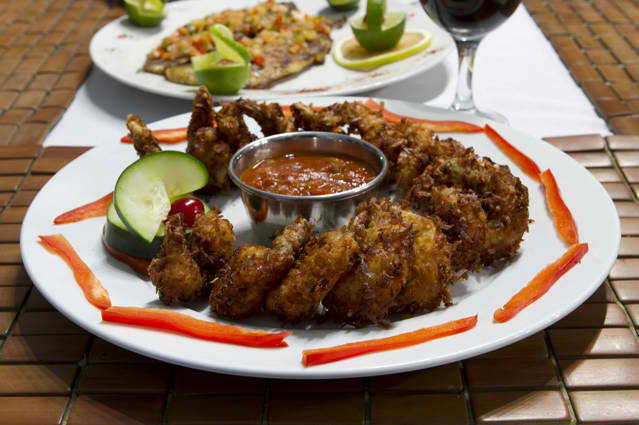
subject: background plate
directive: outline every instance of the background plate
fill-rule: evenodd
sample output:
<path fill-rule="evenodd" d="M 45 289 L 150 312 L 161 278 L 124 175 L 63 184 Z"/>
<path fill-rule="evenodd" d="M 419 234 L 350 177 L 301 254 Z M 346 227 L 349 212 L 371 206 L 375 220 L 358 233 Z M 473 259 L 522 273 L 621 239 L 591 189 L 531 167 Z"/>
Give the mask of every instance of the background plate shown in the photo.
<path fill-rule="evenodd" d="M 406 28 L 425 28 L 433 34 L 431 44 L 423 51 L 406 59 L 367 72 L 344 69 L 335 63 L 330 53 L 326 57 L 325 64 L 313 66 L 300 74 L 279 83 L 270 89 L 243 89 L 235 96 L 215 96 L 216 101 L 240 97 L 261 99 L 294 96 L 326 96 L 358 93 L 382 87 L 403 80 L 433 67 L 455 50 L 454 43 L 450 35 L 435 25 L 426 16 L 418 2 L 404 4 L 388 1 L 388 10 L 407 12 Z M 197 87 L 172 83 L 161 76 L 140 71 L 149 52 L 160 44 L 162 39 L 184 24 L 212 13 L 229 9 L 229 2 L 189 0 L 167 3 L 168 15 L 158 27 L 144 28 L 135 26 L 126 15 L 108 24 L 95 34 L 90 45 L 90 54 L 94 64 L 107 74 L 123 83 L 145 91 L 177 98 L 192 99 Z M 338 13 L 329 8 L 326 0 L 299 1 L 295 4 L 304 14 L 321 14 L 332 18 L 353 17 L 353 13 Z M 347 22 L 342 28 L 330 32 L 334 42 L 353 33 Z M 249 0 L 235 0 L 232 4 L 233 9 L 255 6 L 256 2 Z M 365 5 L 355 12 L 358 16 L 365 13 Z"/>
<path fill-rule="evenodd" d="M 550 168 L 554 173 L 566 204 L 572 212 L 579 228 L 580 240 L 588 242 L 590 249 L 582 261 L 562 277 L 546 294 L 508 322 L 501 324 L 493 322 L 492 314 L 545 266 L 562 255 L 567 249 L 558 238 L 545 204 L 544 194 L 539 184 L 526 176 L 482 134 L 454 134 L 455 138 L 498 163 L 507 164 L 529 189 L 531 225 L 517 256 L 506 268 L 486 270 L 452 287 L 454 306 L 398 322 L 387 330 L 376 327 L 357 329 L 342 328 L 333 323 L 298 326 L 287 339 L 289 347 L 281 349 L 257 349 L 204 341 L 172 333 L 102 322 L 99 311 L 87 302 L 74 280 L 71 271 L 61 259 L 42 248 L 37 241 L 39 234 L 63 233 L 110 293 L 113 305 L 162 307 L 150 282 L 142 280 L 121 264 L 105 255 L 99 236 L 106 219 L 96 218 L 77 223 L 53 226 L 52 219 L 63 212 L 96 199 L 112 191 L 121 171 L 136 158 L 133 148 L 113 140 L 113 146 L 95 148 L 73 161 L 51 178 L 34 199 L 23 222 L 20 244 L 24 264 L 35 285 L 53 306 L 84 329 L 106 340 L 144 355 L 180 365 L 224 373 L 261 377 L 311 379 L 366 376 L 395 373 L 430 367 L 475 356 L 515 342 L 549 326 L 572 311 L 589 297 L 606 277 L 617 255 L 620 239 L 618 215 L 610 198 L 598 181 L 573 159 L 551 145 L 503 125 L 491 123 L 495 129 L 525 154 L 534 159 L 542 170 Z M 304 368 L 300 361 L 302 349 L 323 347 L 406 332 L 475 314 L 479 315 L 478 325 L 471 331 L 411 347 L 363 356 L 316 367 Z M 426 119 L 463 120 L 483 125 L 484 121 L 462 114 L 399 101 L 385 101 L 388 110 Z M 241 242 L 250 240 L 250 226 L 237 191 L 213 199 L 233 225 Z M 279 321 L 268 317 L 260 317 L 238 323 L 248 327 L 269 330 L 280 330 Z M 207 320 L 214 320 L 205 302 L 173 309 Z M 190 113 L 159 121 L 150 127 L 157 129 L 187 126 Z M 343 98 L 296 99 L 321 105 L 357 99 Z M 249 121 L 250 130 L 259 133 L 254 122 Z M 175 148 L 184 150 L 184 143 Z"/>

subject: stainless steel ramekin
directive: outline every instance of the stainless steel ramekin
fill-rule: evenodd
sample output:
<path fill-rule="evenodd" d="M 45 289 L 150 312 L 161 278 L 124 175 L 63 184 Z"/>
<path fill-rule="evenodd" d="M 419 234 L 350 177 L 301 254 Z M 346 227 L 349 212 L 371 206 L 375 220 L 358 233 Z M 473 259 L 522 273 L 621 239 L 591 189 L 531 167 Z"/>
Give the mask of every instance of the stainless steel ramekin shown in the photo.
<path fill-rule="evenodd" d="M 243 147 L 234 154 L 229 163 L 229 175 L 233 182 L 241 189 L 243 202 L 250 217 L 255 238 L 261 243 L 267 243 L 275 233 L 294 221 L 298 216 L 302 216 L 315 224 L 315 230 L 321 232 L 340 227 L 348 222 L 354 211 L 356 205 L 374 194 L 387 173 L 388 163 L 383 153 L 376 147 L 360 139 L 342 134 L 323 132 L 298 132 L 280 134 L 260 139 Z M 333 194 L 313 196 L 294 196 L 271 193 L 250 186 L 241 181 L 240 177 L 245 170 L 257 162 L 269 158 L 290 154 L 316 153 L 346 155 L 356 158 L 366 163 L 376 172 L 376 176 L 372 181 L 353 189 Z"/>

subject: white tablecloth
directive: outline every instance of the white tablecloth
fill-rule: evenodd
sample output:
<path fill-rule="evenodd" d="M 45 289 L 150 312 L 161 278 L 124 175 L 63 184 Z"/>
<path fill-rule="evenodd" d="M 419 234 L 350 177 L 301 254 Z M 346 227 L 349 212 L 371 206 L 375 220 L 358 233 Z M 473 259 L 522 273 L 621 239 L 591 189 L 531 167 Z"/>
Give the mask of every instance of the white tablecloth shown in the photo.
<path fill-rule="evenodd" d="M 538 28 L 524 7 L 520 6 L 508 21 L 484 39 L 476 56 L 474 81 L 476 102 L 479 107 L 500 112 L 508 118 L 511 126 L 537 137 L 596 133 L 606 135 L 610 133 L 604 121 L 596 114 L 591 103 L 576 84 L 548 41 Z M 148 122 L 191 111 L 191 103 L 187 101 L 159 96 L 128 87 L 110 78 L 98 69 L 94 68 L 61 119 L 45 140 L 44 145 L 90 146 L 115 143 L 126 133 L 125 118 L 128 113 L 135 113 Z M 445 108 L 452 102 L 456 83 L 457 55 L 450 55 L 444 62 L 425 72 L 402 82 L 360 95 L 409 101 Z"/>

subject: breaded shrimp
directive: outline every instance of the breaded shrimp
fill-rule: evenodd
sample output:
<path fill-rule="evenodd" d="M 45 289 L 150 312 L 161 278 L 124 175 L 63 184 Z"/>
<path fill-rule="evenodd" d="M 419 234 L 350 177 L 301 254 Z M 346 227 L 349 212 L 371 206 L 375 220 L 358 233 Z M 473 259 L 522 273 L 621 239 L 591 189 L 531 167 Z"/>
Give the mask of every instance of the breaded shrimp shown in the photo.
<path fill-rule="evenodd" d="M 151 281 L 156 287 L 160 299 L 165 305 L 170 305 L 177 301 L 190 301 L 198 295 L 203 282 L 199 267 L 193 258 L 187 243 L 184 232 L 183 214 L 170 215 L 165 222 L 165 235 L 159 252 L 149 265 L 148 270 Z"/>
<path fill-rule="evenodd" d="M 195 260 L 199 267 L 204 279 L 203 287 L 201 291 L 202 294 L 208 296 L 210 289 L 210 283 L 214 278 L 216 273 L 230 258 L 233 252 L 235 237 L 231 223 L 222 217 L 220 211 L 217 207 L 213 206 L 207 213 L 197 215 L 192 226 L 192 231 L 189 237 L 189 246 Z"/>
<path fill-rule="evenodd" d="M 322 300 L 333 287 L 343 273 L 351 268 L 357 254 L 359 247 L 352 233 L 343 228 L 314 236 L 306 245 L 303 253 L 281 283 L 267 295 L 265 305 L 267 311 L 274 314 L 282 321 L 286 323 L 296 323 L 312 316 Z"/>
<path fill-rule="evenodd" d="M 265 295 L 270 290 L 283 278 L 292 266 L 299 251 L 306 243 L 311 236 L 312 226 L 308 221 L 299 217 L 294 223 L 286 227 L 275 239 L 273 243 L 274 248 L 270 248 L 248 244 L 241 247 L 235 251 L 225 266 L 219 270 L 213 281 L 209 301 L 212 310 L 221 317 L 235 319 L 245 318 L 257 313 L 261 310 Z"/>
<path fill-rule="evenodd" d="M 129 131 L 129 136 L 133 141 L 136 152 L 141 157 L 149 153 L 158 152 L 162 150 L 159 145 L 158 140 L 153 135 L 150 129 L 148 129 L 144 122 L 140 117 L 130 114 L 127 117 L 127 127 Z"/>
<path fill-rule="evenodd" d="M 323 304 L 327 309 L 330 316 L 337 321 L 358 326 L 381 323 L 386 319 L 391 309 L 396 303 L 396 299 L 410 278 L 415 236 L 410 226 L 398 213 L 391 213 L 388 219 L 378 224 L 370 224 L 367 211 L 358 209 L 359 214 L 353 218 L 350 226 L 361 249 L 360 260 L 352 270 L 344 274 L 324 299 Z"/>
<path fill-rule="evenodd" d="M 251 118 L 255 119 L 261 129 L 264 136 L 267 136 L 284 133 L 297 131 L 292 117 L 285 115 L 279 103 L 260 103 L 247 99 L 239 99 L 236 103 L 240 110 Z"/>

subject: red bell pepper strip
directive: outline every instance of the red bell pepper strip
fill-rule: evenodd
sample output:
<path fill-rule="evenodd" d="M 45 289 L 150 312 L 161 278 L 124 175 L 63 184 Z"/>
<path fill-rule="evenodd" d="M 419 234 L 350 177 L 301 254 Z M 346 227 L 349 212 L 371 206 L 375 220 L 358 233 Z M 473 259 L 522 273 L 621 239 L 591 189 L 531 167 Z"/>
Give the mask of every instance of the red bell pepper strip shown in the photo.
<path fill-rule="evenodd" d="M 111 192 L 103 197 L 90 203 L 73 209 L 58 216 L 54 220 L 54 224 L 64 224 L 76 222 L 90 218 L 106 216 L 108 205 L 113 201 L 113 193 Z"/>
<path fill-rule="evenodd" d="M 401 115 L 391 112 L 384 108 L 383 117 L 386 121 L 393 123 L 397 123 L 403 118 L 420 124 L 433 131 L 441 133 L 450 132 L 475 133 L 483 132 L 483 128 L 474 124 L 461 121 L 440 121 L 420 119 L 412 117 Z M 378 111 L 382 108 L 373 99 L 369 98 L 363 104 L 373 111 Z"/>
<path fill-rule="evenodd" d="M 63 235 L 59 234 L 45 236 L 39 235 L 40 240 L 47 249 L 63 258 L 71 268 L 76 281 L 82 290 L 87 300 L 95 306 L 101 309 L 109 308 L 111 305 L 109 294 L 86 264 L 80 258 L 74 249 Z"/>
<path fill-rule="evenodd" d="M 302 363 L 307 367 L 336 361 L 374 352 L 385 351 L 415 345 L 432 340 L 467 331 L 475 327 L 477 320 L 477 315 L 475 315 L 426 328 L 422 328 L 415 331 L 404 333 L 390 337 L 361 341 L 332 347 L 316 349 L 304 350 L 303 353 Z"/>
<path fill-rule="evenodd" d="M 187 139 L 187 127 L 183 128 L 168 129 L 158 130 L 153 130 L 152 132 L 153 136 L 157 139 L 160 144 L 174 144 L 182 142 Z M 131 144 L 134 142 L 128 135 L 121 138 L 121 142 Z"/>
<path fill-rule="evenodd" d="M 553 218 L 555 226 L 560 237 L 566 244 L 571 245 L 578 243 L 579 239 L 577 226 L 570 211 L 562 199 L 557 183 L 549 168 L 540 174 L 541 181 L 545 189 L 547 205 L 550 212 Z"/>
<path fill-rule="evenodd" d="M 512 145 L 496 132 L 493 128 L 486 124 L 484 130 L 487 136 L 526 174 L 537 182 L 540 182 L 540 177 L 541 171 L 535 162 Z"/>
<path fill-rule="evenodd" d="M 275 333 L 247 330 L 239 327 L 200 320 L 178 312 L 168 310 L 147 308 L 114 306 L 102 312 L 102 320 L 107 321 L 170 330 L 198 338 L 213 341 L 245 346 L 260 347 L 287 347 L 287 343 L 283 340 L 292 332 L 286 331 Z"/>
<path fill-rule="evenodd" d="M 498 322 L 505 322 L 509 320 L 517 314 L 523 309 L 545 294 L 556 281 L 582 259 L 584 255 L 588 252 L 588 243 L 579 243 L 571 246 L 562 257 L 547 266 L 542 270 L 523 288 L 516 294 L 501 308 L 496 310 L 494 314 L 494 320 Z"/>

